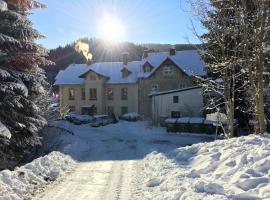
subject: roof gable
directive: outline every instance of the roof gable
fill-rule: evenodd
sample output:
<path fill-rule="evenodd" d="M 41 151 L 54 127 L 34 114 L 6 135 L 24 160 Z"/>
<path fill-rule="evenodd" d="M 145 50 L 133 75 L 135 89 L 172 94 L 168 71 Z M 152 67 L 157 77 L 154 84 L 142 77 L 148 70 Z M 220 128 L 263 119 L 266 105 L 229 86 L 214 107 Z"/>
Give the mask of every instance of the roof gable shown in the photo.
<path fill-rule="evenodd" d="M 155 68 L 151 73 L 145 74 L 145 76 L 141 76 L 145 78 L 146 78 L 150 76 L 165 60 L 169 58 L 172 62 L 176 64 L 179 69 L 187 74 L 187 75 L 192 76 L 199 75 L 197 76 L 202 76 L 206 75 L 205 66 L 204 62 L 201 60 L 201 56 L 197 50 L 188 50 L 184 51 L 176 51 L 176 55 L 170 55 L 169 52 L 160 52 L 148 53 L 148 57 L 143 59 L 143 61 L 142 59 L 143 65 L 148 62 L 149 63 Z"/>
<path fill-rule="evenodd" d="M 171 64 L 173 65 L 184 74 L 188 76 L 190 76 L 184 71 L 183 71 L 181 67 L 179 67 L 173 60 L 172 61 L 170 57 L 167 57 L 160 65 L 153 70 L 151 72 L 148 77 L 149 79 L 155 72 L 156 71 L 161 67 L 167 65 L 166 62 L 169 62 L 167 61 L 171 62 L 170 66 Z"/>
<path fill-rule="evenodd" d="M 87 75 L 91 72 L 92 72 L 98 75 L 99 76 L 105 77 L 106 78 L 110 78 L 106 76 L 97 72 L 92 69 L 87 70 L 85 73 L 84 73 L 79 76 L 79 78 L 86 78 Z"/>

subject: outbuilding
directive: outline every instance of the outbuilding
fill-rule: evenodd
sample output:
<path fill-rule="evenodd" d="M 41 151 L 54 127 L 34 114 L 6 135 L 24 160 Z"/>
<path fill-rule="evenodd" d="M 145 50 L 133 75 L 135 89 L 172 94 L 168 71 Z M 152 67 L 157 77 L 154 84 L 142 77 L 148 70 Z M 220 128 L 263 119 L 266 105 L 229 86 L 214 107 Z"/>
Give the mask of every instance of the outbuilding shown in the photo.
<path fill-rule="evenodd" d="M 152 117 L 154 122 L 158 122 L 162 121 L 162 119 L 167 117 L 171 118 L 188 117 L 202 117 L 202 110 L 204 105 L 203 101 L 203 97 L 202 90 L 201 86 L 195 86 L 191 87 L 166 91 L 151 93 L 150 95 L 152 102 Z"/>

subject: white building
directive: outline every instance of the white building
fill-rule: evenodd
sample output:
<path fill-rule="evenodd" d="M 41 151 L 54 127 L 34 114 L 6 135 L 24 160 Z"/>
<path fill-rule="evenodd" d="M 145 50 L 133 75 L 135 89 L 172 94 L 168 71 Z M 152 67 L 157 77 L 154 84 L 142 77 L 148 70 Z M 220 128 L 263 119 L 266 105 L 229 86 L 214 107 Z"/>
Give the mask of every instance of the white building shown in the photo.
<path fill-rule="evenodd" d="M 204 105 L 203 100 L 202 89 L 199 85 L 194 87 L 190 87 L 182 89 L 171 90 L 167 91 L 152 93 L 154 94 L 148 95 L 151 97 L 152 101 L 152 118 L 156 121 L 160 121 L 160 117 L 201 117 L 202 115 L 202 110 Z"/>

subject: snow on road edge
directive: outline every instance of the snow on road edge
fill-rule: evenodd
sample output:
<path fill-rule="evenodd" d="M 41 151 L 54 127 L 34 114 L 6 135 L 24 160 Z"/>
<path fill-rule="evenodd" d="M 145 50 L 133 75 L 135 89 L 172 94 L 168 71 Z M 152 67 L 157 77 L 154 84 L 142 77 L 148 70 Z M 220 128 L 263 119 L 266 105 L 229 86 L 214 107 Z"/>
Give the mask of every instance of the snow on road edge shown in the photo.
<path fill-rule="evenodd" d="M 202 199 L 206 200 L 215 199 L 223 200 L 228 199 L 232 200 L 241 199 L 257 200 L 260 199 L 270 199 L 270 136 L 266 134 L 264 135 L 253 135 L 225 140 L 218 141 L 207 143 L 201 143 L 186 147 L 178 148 L 173 151 L 163 152 L 153 152 L 147 155 L 143 161 L 142 174 L 143 184 L 142 182 L 143 199 L 170 200 L 181 200 Z"/>
<path fill-rule="evenodd" d="M 55 151 L 43 157 L 41 157 L 21 167 L 17 168 L 13 171 L 7 170 L 0 171 L 0 199 L 9 200 L 20 200 L 25 199 L 31 197 L 34 193 L 36 191 L 40 188 L 44 187 L 48 182 L 53 181 L 64 175 L 68 170 L 75 166 L 75 161 L 69 156 Z"/>

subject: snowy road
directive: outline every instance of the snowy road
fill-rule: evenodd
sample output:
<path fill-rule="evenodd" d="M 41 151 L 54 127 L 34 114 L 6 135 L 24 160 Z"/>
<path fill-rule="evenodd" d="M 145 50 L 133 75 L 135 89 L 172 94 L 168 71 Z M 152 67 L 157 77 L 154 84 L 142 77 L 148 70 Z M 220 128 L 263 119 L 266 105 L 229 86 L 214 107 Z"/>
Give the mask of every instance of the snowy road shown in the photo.
<path fill-rule="evenodd" d="M 141 171 L 142 160 L 145 156 L 155 150 L 160 152 L 189 144 L 191 140 L 190 136 L 183 137 L 181 136 L 168 135 L 163 129 L 146 129 L 144 122 L 134 123 L 121 122 L 120 123 L 98 128 L 93 128 L 88 125 L 77 126 L 66 123 L 62 125 L 74 132 L 76 137 L 91 147 L 89 151 L 79 151 L 83 148 L 81 143 L 78 145 L 70 145 L 69 150 L 74 158 L 78 160 L 78 165 L 75 170 L 60 181 L 52 184 L 41 193 L 34 197 L 35 200 L 100 200 L 130 200 L 143 199 L 141 196 L 141 177 L 142 169 Z M 192 140 L 194 143 L 202 141 L 210 140 L 209 138 L 201 137 L 193 137 Z"/>

